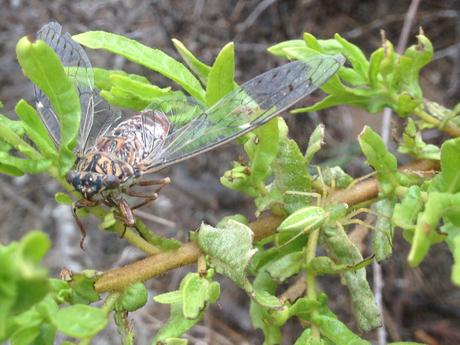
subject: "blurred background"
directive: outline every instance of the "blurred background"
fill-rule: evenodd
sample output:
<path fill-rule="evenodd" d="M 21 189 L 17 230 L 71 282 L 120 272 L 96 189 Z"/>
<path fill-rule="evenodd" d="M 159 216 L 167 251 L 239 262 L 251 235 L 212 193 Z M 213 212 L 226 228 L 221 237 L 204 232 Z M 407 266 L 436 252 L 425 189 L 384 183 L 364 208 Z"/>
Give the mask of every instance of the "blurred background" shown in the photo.
<path fill-rule="evenodd" d="M 32 85 L 22 74 L 15 57 L 15 45 L 20 37 L 33 33 L 50 20 L 56 20 L 71 34 L 92 30 L 105 30 L 128 36 L 152 47 L 158 48 L 179 59 L 170 40 L 178 38 L 202 61 L 211 64 L 219 50 L 230 41 L 235 41 L 236 80 L 240 83 L 284 62 L 265 52 L 269 46 L 288 39 L 301 38 L 304 31 L 325 39 L 337 33 L 356 44 L 368 54 L 380 46 L 381 41 L 380 30 L 385 30 L 386 37 L 397 46 L 400 36 L 410 1 L 388 1 L 240 0 L 136 1 L 132 0 L 54 1 L 0 0 L 0 100 L 5 104 L 2 113 L 14 118 L 14 105 L 21 97 L 33 103 Z M 55 244 L 46 263 L 55 276 L 64 267 L 77 271 L 86 268 L 105 270 L 137 259 L 143 256 L 116 235 L 99 231 L 94 219 L 85 219 L 88 234 L 85 253 L 79 249 L 79 234 L 68 206 L 57 205 L 53 198 L 60 186 L 45 175 L 15 178 L 0 176 L 0 242 L 5 243 L 17 239 L 30 229 L 40 229 L 49 233 Z M 393 258 L 382 264 L 384 284 L 384 314 L 388 340 L 415 340 L 432 344 L 460 344 L 460 292 L 450 284 L 451 257 L 442 246 L 435 247 L 420 268 L 410 269 L 405 262 L 408 246 L 402 239 L 396 239 Z M 170 237 L 187 240 L 188 231 L 197 228 L 202 221 L 215 225 L 223 216 L 241 213 L 253 220 L 255 209 L 251 200 L 220 185 L 219 178 L 243 152 L 234 144 L 230 144 L 165 170 L 162 174 L 172 178 L 172 184 L 165 188 L 157 201 L 139 214 L 152 228 Z M 410 29 L 407 45 L 413 44 L 420 25 L 433 43 L 435 50 L 434 61 L 423 72 L 424 96 L 447 106 L 458 104 L 460 96 L 460 0 L 421 0 Z M 340 107 L 323 112 L 286 117 L 292 137 L 305 147 L 311 132 L 320 123 L 325 123 L 327 132 L 326 147 L 317 158 L 316 163 L 338 164 L 355 177 L 366 173 L 355 138 L 365 123 L 379 130 L 382 117 L 348 107 Z M 222 295 L 219 303 L 213 306 L 204 321 L 187 334 L 191 344 L 262 344 L 261 334 L 250 325 L 247 296 L 225 278 L 219 278 L 222 283 Z M 168 309 L 158 304 L 150 303 L 132 316 L 138 336 L 137 344 L 145 344 L 168 316 Z M 93 65 L 141 74 L 162 86 L 175 86 L 156 75 L 121 58 L 99 51 L 87 51 Z M 352 329 L 356 330 L 347 293 L 337 278 L 320 280 L 320 288 L 326 290 L 331 297 L 330 305 Z M 152 295 L 176 289 L 182 277 L 195 266 L 178 269 L 146 283 Z M 283 344 L 292 344 L 302 329 L 292 321 L 286 325 Z M 96 339 L 98 344 L 113 344 L 118 340 L 114 327 Z M 374 341 L 377 335 L 372 332 L 365 337 Z M 391 123 L 396 130 L 400 130 L 399 121 Z"/>

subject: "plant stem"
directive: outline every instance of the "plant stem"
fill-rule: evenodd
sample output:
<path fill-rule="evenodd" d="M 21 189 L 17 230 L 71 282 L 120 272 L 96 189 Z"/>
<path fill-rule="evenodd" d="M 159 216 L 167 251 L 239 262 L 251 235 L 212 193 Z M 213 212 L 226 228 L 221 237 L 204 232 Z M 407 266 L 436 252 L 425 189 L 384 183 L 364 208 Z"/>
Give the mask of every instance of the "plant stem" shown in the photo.
<path fill-rule="evenodd" d="M 196 244 L 192 242 L 182 245 L 178 250 L 163 252 L 146 258 L 140 261 L 134 262 L 123 267 L 114 269 L 103 274 L 95 283 L 95 288 L 97 292 L 120 291 L 133 283 L 145 281 L 175 268 L 180 267 L 196 262 L 202 253 Z M 352 206 L 373 198 L 377 197 L 378 193 L 378 183 L 376 179 L 370 179 L 359 183 L 348 189 L 335 191 L 328 198 L 331 202 L 336 203 L 342 202 Z M 272 216 L 262 217 L 249 225 L 254 234 L 254 241 L 258 241 L 273 235 L 283 218 L 271 215 Z M 418 174 L 427 173 L 434 174 L 439 167 L 439 161 L 424 160 L 413 162 L 399 168 L 399 171 L 407 172 L 411 171 Z"/>
<path fill-rule="evenodd" d="M 315 229 L 310 233 L 306 249 L 306 261 L 307 267 L 311 261 L 315 258 L 319 234 L 320 229 Z M 306 279 L 307 295 L 308 299 L 313 300 L 317 300 L 316 285 L 316 276 L 315 272 L 307 268 L 306 274 Z M 316 340 L 320 340 L 320 332 L 318 327 L 314 324 L 311 325 L 312 333 L 312 338 Z M 316 315 L 318 311 L 312 311 L 312 317 Z"/>
<path fill-rule="evenodd" d="M 435 126 L 440 130 L 445 132 L 455 137 L 460 137 L 460 128 L 448 122 L 443 126 L 441 121 L 432 116 L 426 112 L 420 109 L 415 109 L 414 114 L 421 119 L 426 122 Z"/>

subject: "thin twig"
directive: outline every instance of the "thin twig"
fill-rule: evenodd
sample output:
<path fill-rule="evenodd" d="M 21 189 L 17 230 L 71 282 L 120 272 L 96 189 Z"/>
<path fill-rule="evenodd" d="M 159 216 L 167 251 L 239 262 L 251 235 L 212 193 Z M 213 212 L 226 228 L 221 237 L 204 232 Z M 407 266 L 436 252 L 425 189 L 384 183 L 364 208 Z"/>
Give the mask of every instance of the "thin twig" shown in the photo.
<path fill-rule="evenodd" d="M 265 0 L 261 2 L 260 2 L 246 19 L 241 23 L 237 25 L 236 30 L 241 33 L 253 25 L 261 14 L 274 3 L 278 0 Z"/>
<path fill-rule="evenodd" d="M 379 263 L 375 259 L 372 263 L 373 277 L 373 287 L 376 303 L 382 319 L 382 326 L 378 328 L 377 333 L 378 341 L 378 345 L 387 345 L 387 335 L 384 322 L 383 303 L 383 289 L 384 285 L 383 278 L 382 269 Z M 421 0 L 412 0 L 409 8 L 406 14 L 397 46 L 397 53 L 402 54 L 407 44 L 409 36 L 420 1 Z M 390 108 L 385 108 L 383 113 L 381 134 L 386 147 L 389 144 L 391 120 L 392 112 Z"/>

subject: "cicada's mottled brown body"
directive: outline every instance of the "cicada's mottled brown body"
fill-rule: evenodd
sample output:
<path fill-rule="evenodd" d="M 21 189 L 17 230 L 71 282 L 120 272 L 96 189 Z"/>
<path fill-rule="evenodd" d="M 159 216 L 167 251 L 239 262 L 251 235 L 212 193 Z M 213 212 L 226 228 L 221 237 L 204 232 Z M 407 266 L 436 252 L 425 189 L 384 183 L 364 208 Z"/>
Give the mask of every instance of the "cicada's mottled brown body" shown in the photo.
<path fill-rule="evenodd" d="M 304 61 L 295 61 L 261 74 L 238 87 L 209 108 L 189 99 L 178 92 L 151 103 L 144 111 L 126 116 L 117 116 L 98 96 L 98 92 L 94 89 L 93 73 L 89 60 L 84 51 L 67 33 L 61 33 L 61 26 L 56 23 L 48 23 L 38 33 L 38 38 L 43 40 L 54 49 L 79 92 L 82 112 L 77 151 L 78 158 L 74 167 L 67 175 L 67 179 L 83 197 L 75 203 L 74 215 L 84 235 L 84 228 L 76 216 L 75 210 L 80 207 L 89 207 L 101 204 L 117 208 L 119 217 L 129 226 L 134 225 L 133 209 L 140 207 L 156 198 L 160 189 L 169 182 L 168 178 L 156 180 L 148 178 L 151 173 L 226 143 L 262 125 L 315 90 L 330 78 L 344 62 L 343 56 L 316 56 Z M 55 143 L 59 146 L 59 123 L 47 96 L 36 87 L 36 102 L 43 121 Z M 132 186 L 158 186 L 155 191 L 147 192 L 132 191 Z M 130 207 L 124 198 L 125 195 L 142 198 L 139 204 Z"/>

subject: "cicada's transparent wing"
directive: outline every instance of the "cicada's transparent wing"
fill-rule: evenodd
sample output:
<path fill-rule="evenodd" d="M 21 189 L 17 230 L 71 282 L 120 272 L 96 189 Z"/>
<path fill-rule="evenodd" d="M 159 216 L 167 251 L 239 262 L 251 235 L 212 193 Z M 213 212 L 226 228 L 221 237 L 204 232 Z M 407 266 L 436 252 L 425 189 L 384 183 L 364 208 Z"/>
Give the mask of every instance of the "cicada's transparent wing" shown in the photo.
<path fill-rule="evenodd" d="M 81 107 L 81 118 L 78 143 L 79 143 L 78 149 L 84 152 L 93 125 L 95 97 L 93 71 L 89 60 L 86 54 L 80 45 L 72 39 L 69 33 L 62 33 L 61 25 L 55 22 L 51 22 L 42 27 L 37 34 L 38 39 L 45 41 L 56 53 L 59 57 L 63 65 L 68 76 L 76 86 L 79 95 Z M 39 88 L 35 87 L 35 95 L 37 107 L 44 123 L 53 139 L 58 145 L 60 139 L 59 128 L 59 121 L 52 107 L 48 98 Z"/>
<path fill-rule="evenodd" d="M 230 141 L 244 134 L 265 123 L 275 116 L 318 88 L 334 74 L 344 62 L 344 58 L 340 55 L 315 57 L 307 61 L 296 61 L 268 71 L 252 79 L 224 97 L 212 107 L 199 115 L 195 115 L 191 121 L 179 126 L 175 126 L 165 139 L 161 150 L 151 159 L 152 163 L 147 171 L 155 171 L 203 152 L 210 150 L 219 145 Z"/>

